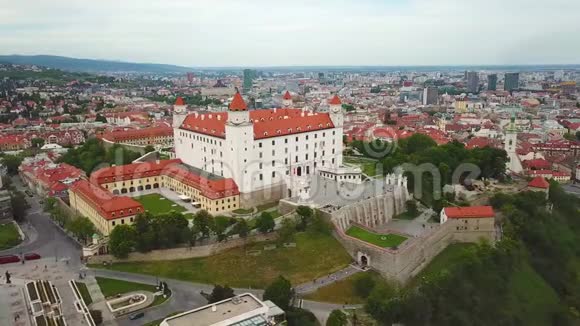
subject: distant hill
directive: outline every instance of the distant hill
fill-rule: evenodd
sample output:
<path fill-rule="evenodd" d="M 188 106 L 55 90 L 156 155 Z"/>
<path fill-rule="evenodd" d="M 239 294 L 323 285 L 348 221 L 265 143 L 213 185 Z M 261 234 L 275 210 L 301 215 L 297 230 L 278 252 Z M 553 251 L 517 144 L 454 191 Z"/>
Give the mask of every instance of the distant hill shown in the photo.
<path fill-rule="evenodd" d="M 37 65 L 57 69 L 82 72 L 128 72 L 151 73 L 175 73 L 191 71 L 191 68 L 179 66 L 163 64 L 141 63 L 134 63 L 114 61 L 87 59 L 82 59 L 58 56 L 46 55 L 0 55 L 0 63 L 9 63 L 27 65 Z"/>

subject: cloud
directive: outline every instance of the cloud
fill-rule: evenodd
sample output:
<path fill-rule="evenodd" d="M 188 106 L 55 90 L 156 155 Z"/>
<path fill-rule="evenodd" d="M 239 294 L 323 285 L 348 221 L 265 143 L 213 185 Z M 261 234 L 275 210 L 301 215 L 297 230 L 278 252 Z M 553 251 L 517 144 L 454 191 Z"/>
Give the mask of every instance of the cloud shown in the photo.
<path fill-rule="evenodd" d="M 178 64 L 191 66 L 348 65 L 520 64 L 541 63 L 579 63 L 580 43 L 575 41 L 580 30 L 580 21 L 576 16 L 580 8 L 580 1 L 552 0 L 547 10 L 545 1 L 533 0 L 340 0 L 298 1 L 254 0 L 247 1 L 227 0 L 105 0 L 89 2 L 78 0 L 55 0 L 49 1 L 27 0 L 14 1 L 0 0 L 0 51 L 5 54 L 12 53 L 37 54 L 44 53 L 79 57 Z"/>

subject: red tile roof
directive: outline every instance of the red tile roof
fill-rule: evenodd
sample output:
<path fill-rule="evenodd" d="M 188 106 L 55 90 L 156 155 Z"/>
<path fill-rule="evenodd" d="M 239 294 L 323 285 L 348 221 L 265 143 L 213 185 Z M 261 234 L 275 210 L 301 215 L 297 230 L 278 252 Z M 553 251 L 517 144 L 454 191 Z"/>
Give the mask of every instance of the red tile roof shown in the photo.
<path fill-rule="evenodd" d="M 337 96 L 339 95 L 334 95 L 334 97 L 330 100 L 329 104 L 332 105 L 341 105 L 342 103 L 341 99 Z"/>
<path fill-rule="evenodd" d="M 86 201 L 106 219 L 109 220 L 131 216 L 143 212 L 143 206 L 135 200 L 126 196 L 116 196 L 104 189 L 84 179 L 81 179 L 73 184 L 70 189 L 72 191 L 81 197 Z"/>
<path fill-rule="evenodd" d="M 462 218 L 494 218 L 495 214 L 491 206 L 473 206 L 469 207 L 445 207 L 444 209 L 445 215 L 449 218 L 453 219 Z"/>
<path fill-rule="evenodd" d="M 108 140 L 112 142 L 117 142 L 131 140 L 147 138 L 162 137 L 168 137 L 173 135 L 173 130 L 171 127 L 167 127 L 159 126 L 161 127 L 156 127 L 140 129 L 134 129 L 118 131 L 114 131 L 108 132 L 103 134 L 100 138 Z"/>
<path fill-rule="evenodd" d="M 229 109 L 233 111 L 243 111 L 247 109 L 247 106 L 245 102 L 239 92 L 236 92 L 231 103 L 230 104 Z"/>
<path fill-rule="evenodd" d="M 549 188 L 549 184 L 546 180 L 546 179 L 540 176 L 537 176 L 528 183 L 528 187 L 534 188 L 547 189 Z"/>
<path fill-rule="evenodd" d="M 91 181 L 96 184 L 102 184 L 133 179 L 151 177 L 164 175 L 174 178 L 200 191 L 206 198 L 216 199 L 236 195 L 240 193 L 235 182 L 230 178 L 210 178 L 198 173 L 188 170 L 186 166 L 181 165 L 182 161 L 178 159 L 172 160 L 163 160 L 156 162 L 137 163 L 114 167 L 104 168 L 94 172 L 91 176 Z"/>
<path fill-rule="evenodd" d="M 300 109 L 266 109 L 262 110 L 255 110 L 249 111 L 250 118 L 253 122 L 254 130 L 254 139 L 260 139 L 295 134 L 305 132 L 334 128 L 332 121 L 328 113 L 318 113 L 304 112 Z M 227 111 L 221 113 L 189 114 L 181 125 L 181 129 L 188 130 L 203 134 L 220 138 L 225 138 L 225 125 L 228 115 Z"/>
<path fill-rule="evenodd" d="M 551 163 L 548 161 L 544 159 L 534 159 L 530 160 L 526 160 L 522 162 L 525 168 L 530 169 L 551 169 Z"/>
<path fill-rule="evenodd" d="M 177 97 L 176 102 L 175 100 L 175 105 L 180 106 L 186 105 L 185 104 L 185 103 L 182 97 Z"/>
<path fill-rule="evenodd" d="M 283 99 L 287 100 L 291 100 L 292 98 L 291 93 L 290 95 L 289 91 L 286 91 L 286 92 L 283 97 Z"/>

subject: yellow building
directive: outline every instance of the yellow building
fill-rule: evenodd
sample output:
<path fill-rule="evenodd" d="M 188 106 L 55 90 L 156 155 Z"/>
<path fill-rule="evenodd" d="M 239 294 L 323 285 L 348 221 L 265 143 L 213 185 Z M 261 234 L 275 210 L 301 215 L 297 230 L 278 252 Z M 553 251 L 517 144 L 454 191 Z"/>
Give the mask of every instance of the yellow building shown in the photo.
<path fill-rule="evenodd" d="M 125 196 L 115 196 L 97 185 L 91 183 L 85 179 L 81 179 L 73 184 L 69 189 L 69 196 L 70 206 L 81 215 L 87 217 L 103 235 L 108 236 L 112 230 L 117 225 L 132 224 L 136 215 L 144 211 L 143 207 L 140 203 L 129 197 Z"/>
<path fill-rule="evenodd" d="M 151 162 L 137 163 L 98 170 L 91 175 L 91 181 L 116 195 L 128 194 L 153 189 L 166 188 L 188 197 L 195 203 L 199 204 L 201 208 L 212 214 L 218 214 L 234 210 L 240 207 L 239 191 L 237 186 L 231 178 L 225 178 L 211 174 L 183 165 L 179 159 Z"/>

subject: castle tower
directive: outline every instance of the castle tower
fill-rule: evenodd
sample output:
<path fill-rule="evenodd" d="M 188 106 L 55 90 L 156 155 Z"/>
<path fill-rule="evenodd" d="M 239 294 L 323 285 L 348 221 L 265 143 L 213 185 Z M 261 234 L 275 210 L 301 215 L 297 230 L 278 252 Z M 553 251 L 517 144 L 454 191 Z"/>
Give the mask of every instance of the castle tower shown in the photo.
<path fill-rule="evenodd" d="M 335 95 L 329 102 L 329 107 L 330 117 L 335 127 L 340 128 L 342 128 L 344 119 L 342 109 L 342 102 L 338 96 L 339 95 Z"/>
<path fill-rule="evenodd" d="M 252 151 L 254 138 L 253 124 L 250 120 L 250 116 L 245 102 L 239 92 L 237 92 L 229 106 L 227 121 L 225 125 L 226 137 L 225 142 L 227 145 L 222 147 L 229 149 L 224 152 L 224 161 L 228 166 L 226 167 L 227 171 L 224 171 L 224 176 L 233 178 L 237 184 L 241 192 L 247 192 L 251 189 L 253 176 L 247 173 L 248 164 L 253 164 L 254 160 Z"/>
<path fill-rule="evenodd" d="M 175 113 L 183 114 L 187 112 L 187 107 L 182 97 L 177 97 L 176 101 L 173 107 L 174 114 Z"/>
<path fill-rule="evenodd" d="M 283 97 L 283 107 L 288 108 L 290 108 L 293 104 L 293 102 L 291 94 L 290 95 L 289 91 L 286 91 L 286 92 Z"/>
<path fill-rule="evenodd" d="M 517 138 L 518 130 L 515 123 L 515 113 L 511 116 L 509 125 L 505 129 L 505 135 L 504 150 L 507 152 L 508 160 L 506 168 L 511 171 L 516 173 L 520 173 L 523 169 L 519 158 L 516 152 L 517 146 Z"/>
<path fill-rule="evenodd" d="M 186 116 L 187 110 L 187 106 L 184 101 L 181 97 L 178 97 L 173 107 L 173 127 L 175 128 L 179 128 L 183 122 Z"/>

